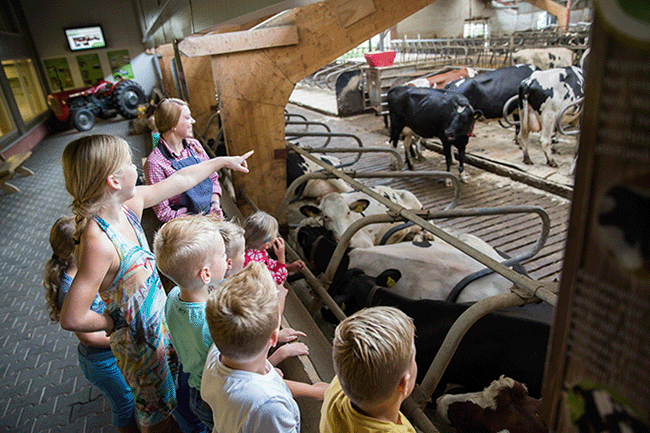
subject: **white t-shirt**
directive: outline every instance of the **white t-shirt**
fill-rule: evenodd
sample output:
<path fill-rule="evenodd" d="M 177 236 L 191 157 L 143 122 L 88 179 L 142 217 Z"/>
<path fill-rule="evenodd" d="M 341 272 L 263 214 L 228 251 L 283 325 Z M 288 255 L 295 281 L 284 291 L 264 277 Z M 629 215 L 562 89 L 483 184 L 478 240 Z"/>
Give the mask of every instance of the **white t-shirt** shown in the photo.
<path fill-rule="evenodd" d="M 247 371 L 231 369 L 220 362 L 218 349 L 213 344 L 207 356 L 201 384 L 201 397 L 212 408 L 214 424 L 213 433 L 269 433 L 300 432 L 300 414 L 298 406 L 286 384 L 270 363 L 266 360 L 266 371 L 264 375 Z"/>

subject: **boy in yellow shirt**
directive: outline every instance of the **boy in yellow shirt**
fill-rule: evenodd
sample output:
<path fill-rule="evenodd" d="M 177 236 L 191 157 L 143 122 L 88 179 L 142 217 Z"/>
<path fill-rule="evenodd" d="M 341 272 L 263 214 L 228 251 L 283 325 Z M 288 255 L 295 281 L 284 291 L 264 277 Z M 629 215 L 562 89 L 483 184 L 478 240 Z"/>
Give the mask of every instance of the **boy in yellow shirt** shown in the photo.
<path fill-rule="evenodd" d="M 410 394 L 414 387 L 417 374 L 415 359 L 414 333 L 415 329 L 412 319 L 394 307 L 374 307 L 359 311 L 341 322 L 336 329 L 333 344 L 333 358 L 336 375 L 326 393 L 322 407 L 320 429 L 320 433 L 340 433 L 344 432 L 367 433 L 384 432 L 415 433 L 413 426 L 399 410 L 401 404 Z"/>

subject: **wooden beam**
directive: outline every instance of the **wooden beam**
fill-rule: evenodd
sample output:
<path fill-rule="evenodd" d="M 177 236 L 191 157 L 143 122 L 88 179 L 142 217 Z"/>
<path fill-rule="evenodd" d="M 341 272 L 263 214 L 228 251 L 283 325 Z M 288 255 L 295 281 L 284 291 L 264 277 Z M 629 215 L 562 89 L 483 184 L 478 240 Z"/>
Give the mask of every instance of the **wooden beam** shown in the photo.
<path fill-rule="evenodd" d="M 276 158 L 276 149 L 285 149 L 284 122 L 284 109 L 297 82 L 373 36 L 392 26 L 433 2 L 435 0 L 371 0 L 374 11 L 370 12 L 370 3 L 366 0 L 328 0 L 292 9 L 267 21 L 260 28 L 274 28 L 290 25 L 296 26 L 300 39 L 297 44 L 263 49 L 211 55 L 213 76 L 218 94 L 227 148 L 231 155 L 241 154 L 253 148 L 255 152 L 248 160 L 250 174 L 233 173 L 237 188 L 241 187 L 260 209 L 275 214 L 286 190 L 286 161 L 282 158 Z M 350 15 L 349 5 L 362 5 L 366 7 L 361 14 Z"/>
<path fill-rule="evenodd" d="M 299 41 L 297 27 L 288 25 L 280 27 L 229 33 L 214 34 L 198 37 L 192 37 L 186 38 L 178 44 L 180 50 L 185 56 L 192 57 L 222 54 L 291 45 L 296 45 Z"/>

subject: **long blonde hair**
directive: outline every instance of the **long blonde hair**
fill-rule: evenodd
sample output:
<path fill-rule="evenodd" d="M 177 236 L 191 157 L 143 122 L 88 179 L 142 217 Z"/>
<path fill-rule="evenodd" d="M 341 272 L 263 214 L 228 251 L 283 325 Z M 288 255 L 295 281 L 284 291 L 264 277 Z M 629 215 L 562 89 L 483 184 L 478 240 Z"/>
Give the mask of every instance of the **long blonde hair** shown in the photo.
<path fill-rule="evenodd" d="M 131 161 L 131 153 L 128 144 L 123 139 L 110 135 L 88 135 L 73 141 L 67 145 L 63 153 L 63 172 L 67 191 L 73 196 L 72 210 L 75 215 L 76 229 L 74 236 L 75 241 L 78 242 L 90 218 L 101 209 L 107 190 L 107 177 L 119 171 L 127 161 Z"/>
<path fill-rule="evenodd" d="M 49 242 L 53 252 L 52 256 L 47 262 L 45 266 L 43 285 L 46 290 L 47 307 L 49 311 L 49 316 L 52 321 L 59 322 L 61 308 L 58 302 L 60 283 L 62 277 L 69 267 L 74 264 L 74 255 L 75 245 L 73 237 L 75 231 L 74 216 L 70 215 L 59 218 L 54 224 L 50 232 Z"/>

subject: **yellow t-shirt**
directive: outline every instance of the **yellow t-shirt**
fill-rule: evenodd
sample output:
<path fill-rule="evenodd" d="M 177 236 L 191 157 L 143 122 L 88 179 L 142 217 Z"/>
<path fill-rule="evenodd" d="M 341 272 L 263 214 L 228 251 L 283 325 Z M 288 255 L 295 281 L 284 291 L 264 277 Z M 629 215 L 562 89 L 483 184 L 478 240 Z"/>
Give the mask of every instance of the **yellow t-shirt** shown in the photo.
<path fill-rule="evenodd" d="M 349 399 L 344 393 L 339 382 L 338 377 L 335 377 L 326 392 L 321 411 L 320 433 L 375 433 L 379 432 L 412 433 L 416 431 L 406 417 L 400 412 L 399 416 L 402 424 L 397 424 L 372 418 L 362 414 L 353 408 Z"/>

